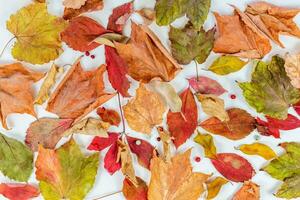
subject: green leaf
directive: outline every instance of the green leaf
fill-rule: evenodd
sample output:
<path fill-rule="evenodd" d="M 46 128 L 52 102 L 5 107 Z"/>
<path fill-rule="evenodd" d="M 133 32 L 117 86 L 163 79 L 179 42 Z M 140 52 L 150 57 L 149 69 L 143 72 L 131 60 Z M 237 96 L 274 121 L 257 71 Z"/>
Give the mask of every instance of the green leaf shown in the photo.
<path fill-rule="evenodd" d="M 195 59 L 198 63 L 202 64 L 206 60 L 210 53 L 213 47 L 215 30 L 214 28 L 206 32 L 202 27 L 200 30 L 194 28 L 189 22 L 184 29 L 178 29 L 171 26 L 170 32 L 169 33 L 169 37 L 171 42 L 172 56 L 177 60 L 179 64 L 188 64 Z"/>
<path fill-rule="evenodd" d="M 39 152 L 36 164 L 37 171 L 36 172 L 36 176 L 40 183 L 39 183 L 42 195 L 47 200 L 58 200 L 63 199 L 78 200 L 83 199 L 93 186 L 99 163 L 99 154 L 97 153 L 92 155 L 88 157 L 85 157 L 80 150 L 79 146 L 75 142 L 72 138 L 68 143 L 65 144 L 57 150 L 45 149 L 41 146 L 39 148 Z"/>
<path fill-rule="evenodd" d="M 274 56 L 269 64 L 262 61 L 258 62 L 254 72 L 253 73 L 251 82 L 239 83 L 240 88 L 243 90 L 243 94 L 249 104 L 257 110 L 257 112 L 266 114 L 274 118 L 285 119 L 287 116 L 290 105 L 297 103 L 300 99 L 300 92 L 295 88 L 291 85 L 290 80 L 287 75 L 285 71 L 284 64 L 284 60 L 278 56 Z"/>
<path fill-rule="evenodd" d="M 300 197 L 300 143 L 290 142 L 292 143 L 285 143 L 281 145 L 286 149 L 286 153 L 279 157 L 271 161 L 269 165 L 264 168 L 263 170 L 270 174 L 273 178 L 280 180 L 284 182 L 281 187 L 276 194 L 277 197 L 290 199 Z"/>
<path fill-rule="evenodd" d="M 24 182 L 28 180 L 32 172 L 33 168 L 33 154 L 27 146 L 17 140 L 8 137 L 0 133 L 0 169 L 4 175 L 10 178 L 15 180 Z"/>
<path fill-rule="evenodd" d="M 239 71 L 242 68 L 248 63 L 243 61 L 237 57 L 233 56 L 221 56 L 213 62 L 213 63 L 209 68 L 209 70 L 219 75 L 226 75 L 235 72 Z"/>
<path fill-rule="evenodd" d="M 159 0 L 157 1 L 156 2 L 155 8 L 156 14 L 156 20 L 157 24 L 161 26 L 164 25 L 168 25 L 178 18 L 186 14 L 187 16 L 190 20 L 194 27 L 198 29 L 203 25 L 207 17 L 211 3 L 211 0 Z"/>

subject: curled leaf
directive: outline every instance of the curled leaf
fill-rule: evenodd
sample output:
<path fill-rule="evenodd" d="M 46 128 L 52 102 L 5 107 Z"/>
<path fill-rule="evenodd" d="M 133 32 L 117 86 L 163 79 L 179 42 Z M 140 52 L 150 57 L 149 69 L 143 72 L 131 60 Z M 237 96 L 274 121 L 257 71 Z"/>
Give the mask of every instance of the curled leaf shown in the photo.
<path fill-rule="evenodd" d="M 159 133 L 160 139 L 162 140 L 163 144 L 163 155 L 162 153 L 161 157 L 164 161 L 169 162 L 171 161 L 171 148 L 172 140 L 173 138 L 171 137 L 169 132 L 163 129 L 165 128 L 161 127 L 157 127 L 157 129 Z"/>
<path fill-rule="evenodd" d="M 262 157 L 267 160 L 270 160 L 276 157 L 277 157 L 276 153 L 268 146 L 264 144 L 260 143 L 254 143 L 250 144 L 245 144 L 238 147 L 239 150 L 246 154 L 251 155 L 257 155 Z"/>
<path fill-rule="evenodd" d="M 212 159 L 216 157 L 216 148 L 214 143 L 213 138 L 211 135 L 207 134 L 202 134 L 198 132 L 197 136 L 194 139 L 195 142 L 199 144 L 204 148 L 205 152 L 205 157 L 209 158 L 213 158 Z"/>
<path fill-rule="evenodd" d="M 227 180 L 222 177 L 216 177 L 215 179 L 208 183 L 207 184 L 207 188 L 208 192 L 207 199 L 213 199 L 217 196 L 221 189 L 223 185 L 227 184 L 228 182 L 228 180 Z"/>
<path fill-rule="evenodd" d="M 142 8 L 141 10 L 135 11 L 143 17 L 145 23 L 147 24 L 151 24 L 155 19 L 155 15 L 156 15 L 154 10 L 149 8 Z"/>
<path fill-rule="evenodd" d="M 116 112 L 115 110 L 107 109 L 103 108 L 105 107 L 101 107 L 97 109 L 97 113 L 101 118 L 104 122 L 108 122 L 109 123 L 112 125 L 117 126 L 120 124 L 121 120 L 120 116 L 119 116 L 118 112 Z"/>
<path fill-rule="evenodd" d="M 113 9 L 113 11 L 108 20 L 108 22 L 107 29 L 118 33 L 122 33 L 124 26 L 126 22 L 132 13 L 133 11 L 133 2 L 128 2 L 130 3 L 126 3 Z"/>
<path fill-rule="evenodd" d="M 122 190 L 123 194 L 127 200 L 147 200 L 147 193 L 148 189 L 147 185 L 141 178 L 137 177 L 136 176 L 137 182 L 137 188 L 134 184 L 133 185 L 129 179 L 125 178 L 123 182 L 123 186 Z"/>
<path fill-rule="evenodd" d="M 242 187 L 235 193 L 233 199 L 231 200 L 259 200 L 260 198 L 260 186 L 250 181 L 245 181 Z"/>
<path fill-rule="evenodd" d="M 208 70 L 209 70 L 219 75 L 226 75 L 235 72 L 239 71 L 242 68 L 248 63 L 243 61 L 237 57 L 233 56 L 221 56 L 215 60 L 209 68 Z"/>
<path fill-rule="evenodd" d="M 90 12 L 100 10 L 103 8 L 103 0 L 86 0 L 85 4 L 83 5 L 79 8 L 65 8 L 64 12 L 63 17 L 65 20 L 69 20 L 80 15 L 81 14 L 86 12 Z"/>
<path fill-rule="evenodd" d="M 227 92 L 218 82 L 214 80 L 204 76 L 198 76 L 200 77 L 196 77 L 189 79 L 188 78 L 189 84 L 195 91 L 196 92 L 202 94 L 211 94 L 219 96 L 226 92 Z"/>
<path fill-rule="evenodd" d="M 67 136 L 77 133 L 88 135 L 95 135 L 105 137 L 107 137 L 107 131 L 110 126 L 110 124 L 106 122 L 104 122 L 98 119 L 92 118 L 87 118 L 85 119 L 84 119 L 75 123 L 71 128 L 64 132 L 64 135 Z"/>

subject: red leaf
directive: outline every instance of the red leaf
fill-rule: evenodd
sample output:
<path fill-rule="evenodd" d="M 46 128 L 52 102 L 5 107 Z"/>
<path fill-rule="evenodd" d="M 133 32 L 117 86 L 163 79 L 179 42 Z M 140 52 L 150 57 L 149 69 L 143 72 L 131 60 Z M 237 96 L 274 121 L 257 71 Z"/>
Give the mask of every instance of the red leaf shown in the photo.
<path fill-rule="evenodd" d="M 267 117 L 269 127 L 276 128 L 274 129 L 287 130 L 292 130 L 300 127 L 300 120 L 296 117 L 290 114 L 288 114 L 288 116 L 285 120 L 281 120 L 273 118 L 266 116 L 266 119 Z"/>
<path fill-rule="evenodd" d="M 127 65 L 125 61 L 120 57 L 115 49 L 111 47 L 107 46 L 105 46 L 105 54 L 107 66 L 107 68 L 109 80 L 113 88 L 119 92 L 122 96 L 126 97 L 130 97 L 129 93 L 128 95 L 128 90 L 130 86 L 130 82 L 126 76 L 127 72 Z"/>
<path fill-rule="evenodd" d="M 124 26 L 124 25 L 132 13 L 133 11 L 133 3 L 131 2 L 129 2 L 113 9 L 113 11 L 110 17 L 109 18 L 107 29 L 118 33 L 122 33 Z"/>
<path fill-rule="evenodd" d="M 275 138 L 280 138 L 280 133 L 279 129 L 274 128 L 269 126 L 267 122 L 264 121 L 259 118 L 256 118 L 257 128 L 258 132 L 262 135 L 267 136 L 273 136 Z"/>
<path fill-rule="evenodd" d="M 300 100 L 298 103 L 293 106 L 298 115 L 300 115 Z"/>
<path fill-rule="evenodd" d="M 202 76 L 198 76 L 198 81 L 196 77 L 189 79 L 188 80 L 190 85 L 195 91 L 195 92 L 203 94 L 208 94 L 221 95 L 226 92 L 228 91 L 226 90 L 216 81 L 207 77 Z"/>
<path fill-rule="evenodd" d="M 141 178 L 137 177 L 136 177 L 138 184 L 137 188 L 134 184 L 133 186 L 132 182 L 129 179 L 125 178 L 123 182 L 123 187 L 122 191 L 126 199 L 127 200 L 147 200 L 147 196 L 148 188 L 146 184 Z"/>
<path fill-rule="evenodd" d="M 40 193 L 38 188 L 28 184 L 6 184 L 2 183 L 1 185 L 0 183 L 0 194 L 1 194 L 5 197 L 11 200 L 28 200 L 35 197 L 39 196 Z"/>
<path fill-rule="evenodd" d="M 83 52 L 92 50 L 99 46 L 99 44 L 92 41 L 95 39 L 99 36 L 105 33 L 109 32 L 104 27 L 94 20 L 88 17 L 82 16 L 78 16 L 80 17 L 73 18 L 70 22 L 67 28 L 61 33 L 62 41 L 66 42 L 69 46 L 75 50 L 77 50 Z"/>
<path fill-rule="evenodd" d="M 136 138 L 135 138 L 128 136 L 126 137 L 130 148 L 132 152 L 133 153 L 137 155 L 139 164 L 148 169 L 150 169 L 150 162 L 153 156 L 154 147 L 149 143 L 147 141 Z"/>
<path fill-rule="evenodd" d="M 109 137 L 107 138 L 100 137 L 98 136 L 94 137 L 93 141 L 91 143 L 88 147 L 88 150 L 92 150 L 101 151 L 106 148 L 108 147 L 117 141 L 120 135 L 117 133 L 108 133 Z"/>
<path fill-rule="evenodd" d="M 244 158 L 236 154 L 232 153 L 219 153 L 221 154 L 217 154 L 215 159 L 211 159 L 212 162 L 215 167 L 223 176 L 229 180 L 236 182 L 243 182 L 251 179 L 255 173 L 254 169 L 253 168 L 249 162 Z"/>
<path fill-rule="evenodd" d="M 121 120 L 119 114 L 114 110 L 106 109 L 103 107 L 101 107 L 97 109 L 97 113 L 101 118 L 104 122 L 107 122 L 111 124 L 112 125 L 118 126 L 120 124 Z"/>
<path fill-rule="evenodd" d="M 174 143 L 177 149 L 180 145 L 181 145 L 186 142 L 186 141 L 194 132 L 197 126 L 197 119 L 198 115 L 196 102 L 195 101 L 194 96 L 190 89 L 188 88 L 182 93 L 181 93 L 180 97 L 182 101 L 182 106 L 181 113 L 174 113 L 170 111 L 168 112 L 167 117 L 167 123 L 171 134 L 174 138 Z"/>
<path fill-rule="evenodd" d="M 120 169 L 121 169 L 121 163 L 122 162 L 118 161 L 118 149 L 119 149 L 117 141 L 114 142 L 114 143 L 109 149 L 105 156 L 104 161 L 104 167 L 111 175 L 113 174 Z"/>

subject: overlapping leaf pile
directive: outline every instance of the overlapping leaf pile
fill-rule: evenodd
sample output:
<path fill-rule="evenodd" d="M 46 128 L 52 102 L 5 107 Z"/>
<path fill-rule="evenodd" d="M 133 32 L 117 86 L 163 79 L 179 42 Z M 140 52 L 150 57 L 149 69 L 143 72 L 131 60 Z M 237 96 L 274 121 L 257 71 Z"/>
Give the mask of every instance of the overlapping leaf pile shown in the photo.
<path fill-rule="evenodd" d="M 287 54 L 285 58 L 275 55 L 269 62 L 255 61 L 251 78 L 248 82 L 235 82 L 241 89 L 245 100 L 258 114 L 254 117 L 245 109 L 234 107 L 228 108 L 223 98 L 227 90 L 216 78 L 199 76 L 197 63 L 204 64 L 212 51 L 223 54 L 209 66 L 208 71 L 216 75 L 224 76 L 239 71 L 250 62 L 244 59 L 261 59 L 272 50 L 271 41 L 284 48 L 278 34 L 287 34 L 300 38 L 300 30 L 292 19 L 299 13 L 300 9 L 284 8 L 262 2 L 249 4 L 244 12 L 234 6 L 234 14 L 226 16 L 215 13 L 217 27 L 206 31 L 203 27 L 211 7 L 211 0 L 157 0 L 154 10 L 147 8 L 135 11 L 134 2 L 129 2 L 113 9 L 106 28 L 95 19 L 82 15 L 87 12 L 98 11 L 105 6 L 103 0 L 63 0 L 64 12 L 60 18 L 49 14 L 45 1 L 38 0 L 20 9 L 7 20 L 7 28 L 12 34 L 12 40 L 16 40 L 10 53 L 18 62 L 0 66 L 0 121 L 4 129 L 15 128 L 18 124 L 11 124 L 7 118 L 12 113 L 29 114 L 37 118 L 27 129 L 24 143 L 7 134 L 0 133 L 0 172 L 14 181 L 27 182 L 34 171 L 38 186 L 27 183 L 0 183 L 0 194 L 11 200 L 26 200 L 40 195 L 47 200 L 69 199 L 74 200 L 85 199 L 95 182 L 100 162 L 104 161 L 104 169 L 112 175 L 119 170 L 124 176 L 122 191 L 125 198 L 129 200 L 196 200 L 201 197 L 211 199 L 216 197 L 224 185 L 230 181 L 244 184 L 233 195 L 233 200 L 260 200 L 260 186 L 251 179 L 259 173 L 246 158 L 233 152 L 237 150 L 249 156 L 255 155 L 271 162 L 262 170 L 283 183 L 275 195 L 282 198 L 300 198 L 300 144 L 295 141 L 280 144 L 287 152 L 278 157 L 273 149 L 263 142 L 258 141 L 232 148 L 232 152 L 221 152 L 214 144 L 215 139 L 239 141 L 256 131 L 264 137 L 273 136 L 273 141 L 280 137 L 280 130 L 292 130 L 300 127 L 300 118 L 289 113 L 291 106 L 300 115 L 300 54 Z M 65 67 L 55 64 L 56 60 L 63 51 L 62 42 L 75 51 L 88 53 L 104 45 L 106 63 L 88 71 L 81 64 L 81 57 L 71 61 L 72 65 L 59 83 L 58 78 Z M 194 171 L 190 161 L 191 148 L 182 153 L 181 147 L 187 143 L 202 146 L 206 157 L 219 174 L 215 175 Z M 172 81 L 183 68 L 194 60 L 197 74 L 187 78 L 189 86 L 180 91 L 172 86 Z M 170 53 L 147 25 L 155 23 L 160 26 L 169 26 Z M 74 139 L 73 134 L 93 135 L 93 139 L 87 147 L 79 146 Z M 136 175 L 135 158 L 138 164 L 150 172 L 151 176 L 149 183 Z M 38 104 L 57 117 L 41 117 L 35 111 L 34 104 Z M 177 28 L 170 24 L 184 15 L 189 19 L 184 28 Z M 118 99 L 119 112 L 101 105 L 113 99 Z M 53 61 L 47 74 L 35 71 L 39 64 L 44 64 Z M 141 137 L 153 137 L 157 134 L 163 150 Z M 128 20 L 134 12 L 142 16 L 144 25 Z M 32 86 L 44 77 L 43 84 L 36 96 Z M 131 36 L 126 36 L 123 29 L 127 23 L 131 23 Z M 108 92 L 105 78 L 106 72 L 114 92 Z M 85 156 L 80 148 L 98 152 Z M 103 159 L 98 156 L 104 149 L 108 149 Z M 86 117 L 95 110 L 99 117 Z M 209 119 L 198 118 L 203 111 Z M 30 70 L 25 62 L 36 64 Z M 131 87 L 134 81 L 138 87 L 134 92 Z M 68 141 L 60 146 L 61 138 Z M 210 133 L 200 133 L 198 128 Z M 196 156 L 197 163 L 202 159 Z"/>

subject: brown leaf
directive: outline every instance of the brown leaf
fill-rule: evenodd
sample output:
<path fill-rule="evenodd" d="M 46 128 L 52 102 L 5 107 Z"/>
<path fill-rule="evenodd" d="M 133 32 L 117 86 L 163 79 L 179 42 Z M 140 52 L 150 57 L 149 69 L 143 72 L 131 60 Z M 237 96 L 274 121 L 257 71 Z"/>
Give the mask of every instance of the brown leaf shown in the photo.
<path fill-rule="evenodd" d="M 106 122 L 104 122 L 98 119 L 92 118 L 86 118 L 74 124 L 71 128 L 64 132 L 64 135 L 67 136 L 71 135 L 75 133 L 83 134 L 88 135 L 94 135 L 102 137 L 108 137 L 107 131 L 110 126 L 110 124 Z"/>
<path fill-rule="evenodd" d="M 200 123 L 200 126 L 206 130 L 214 134 L 221 135 L 228 138 L 229 139 L 234 140 L 238 140 L 243 138 L 250 134 L 255 128 L 256 121 L 255 120 L 251 115 L 244 110 L 237 108 L 234 108 L 227 110 L 230 120 L 227 122 L 223 122 L 218 119 L 219 118 L 213 117 L 204 121 Z"/>
<path fill-rule="evenodd" d="M 137 90 L 136 95 L 131 101 L 129 101 L 127 105 L 123 106 L 124 114 L 130 128 L 136 131 L 143 133 L 150 134 L 154 126 L 161 124 L 163 119 L 162 116 L 166 109 L 164 103 L 161 99 L 159 95 L 154 92 L 148 91 L 142 83 Z"/>
<path fill-rule="evenodd" d="M 156 14 L 154 10 L 149 8 L 143 8 L 140 10 L 136 11 L 137 13 L 143 17 L 145 23 L 149 25 L 150 24 L 155 20 L 156 16 L 155 16 Z"/>
<path fill-rule="evenodd" d="M 232 200 L 259 200 L 260 198 L 260 186 L 250 181 L 245 181 L 243 185 L 237 193 L 236 192 Z"/>
<path fill-rule="evenodd" d="M 182 154 L 179 154 L 173 157 L 170 162 L 165 162 L 162 158 L 154 157 L 151 162 L 151 178 L 148 193 L 148 199 L 151 200 L 197 200 L 201 194 L 204 190 L 203 183 L 208 179 L 210 175 L 200 173 L 192 171 L 192 167 L 190 163 L 190 159 L 191 149 Z"/>
<path fill-rule="evenodd" d="M 94 109 L 98 107 L 107 101 L 115 95 L 113 94 L 108 94 L 104 92 L 103 74 L 106 70 L 105 66 L 102 66 L 90 71 L 84 71 L 81 66 L 79 58 L 71 68 L 63 80 L 59 85 L 51 96 L 49 100 L 47 110 L 56 114 L 61 118 L 75 119 L 75 122 L 77 122 Z"/>
<path fill-rule="evenodd" d="M 163 127 L 157 127 L 157 128 L 160 138 L 163 143 L 163 152 L 162 157 L 164 161 L 169 162 L 171 161 L 171 156 L 170 145 L 172 142 L 172 137 L 171 137 L 169 132 L 163 129 Z"/>
<path fill-rule="evenodd" d="M 294 87 L 299 88 L 300 88 L 300 52 L 299 54 L 291 55 L 287 55 L 286 58 L 284 68 L 285 66 L 285 71 L 286 71 L 288 76 L 291 80 L 291 83 Z"/>
<path fill-rule="evenodd" d="M 22 64 L 18 63 L 3 65 L 0 66 L 0 120 L 2 123 L 3 128 L 8 129 L 6 121 L 7 116 L 12 113 L 27 113 L 36 116 L 33 105 L 34 99 L 32 87 L 33 83 L 41 79 L 44 75 L 43 73 L 35 72 L 25 68 Z"/>
<path fill-rule="evenodd" d="M 63 17 L 65 20 L 69 20 L 75 17 L 80 15 L 81 14 L 86 12 L 90 12 L 98 10 L 101 10 L 103 7 L 103 0 L 86 0 L 85 4 L 81 6 L 81 7 L 77 9 L 71 8 L 65 8 Z"/>
<path fill-rule="evenodd" d="M 154 78 L 159 78 L 164 81 L 169 81 L 173 79 L 175 75 L 181 67 L 176 62 L 154 34 L 147 26 L 143 25 L 138 25 L 132 22 L 132 27 L 131 38 L 130 42 L 126 44 L 116 43 L 115 42 L 116 48 L 120 56 L 127 62 L 128 66 L 128 74 L 138 81 L 147 82 L 151 81 Z"/>

